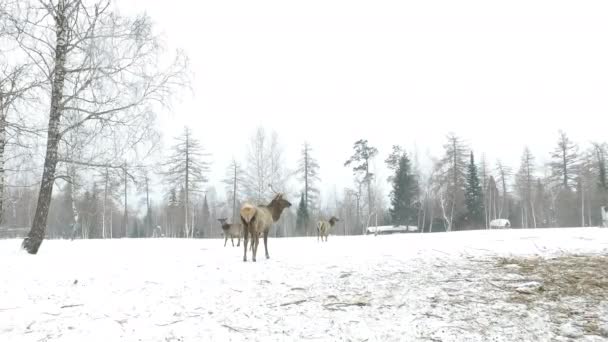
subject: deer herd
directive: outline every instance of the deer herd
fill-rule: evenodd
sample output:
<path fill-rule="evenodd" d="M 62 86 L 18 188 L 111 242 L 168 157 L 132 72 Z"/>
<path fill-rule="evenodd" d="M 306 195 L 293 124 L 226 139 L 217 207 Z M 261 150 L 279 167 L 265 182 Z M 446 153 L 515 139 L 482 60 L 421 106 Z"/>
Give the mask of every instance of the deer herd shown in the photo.
<path fill-rule="evenodd" d="M 247 262 L 247 249 L 249 238 L 251 238 L 251 258 L 255 263 L 260 237 L 263 236 L 265 255 L 268 260 L 269 255 L 267 242 L 269 231 L 273 223 L 279 220 L 284 209 L 289 208 L 292 204 L 282 196 L 284 194 L 275 192 L 274 198 L 266 205 L 256 205 L 249 203 L 245 203 L 240 209 L 240 223 L 227 223 L 227 218 L 218 219 L 221 225 L 225 238 L 224 246 L 225 248 L 229 237 L 234 248 L 234 238 L 237 238 L 237 247 L 240 246 L 241 236 L 243 239 L 244 250 L 243 261 Z M 326 241 L 330 231 L 339 219 L 333 216 L 328 221 L 320 220 L 317 224 L 317 240 Z"/>

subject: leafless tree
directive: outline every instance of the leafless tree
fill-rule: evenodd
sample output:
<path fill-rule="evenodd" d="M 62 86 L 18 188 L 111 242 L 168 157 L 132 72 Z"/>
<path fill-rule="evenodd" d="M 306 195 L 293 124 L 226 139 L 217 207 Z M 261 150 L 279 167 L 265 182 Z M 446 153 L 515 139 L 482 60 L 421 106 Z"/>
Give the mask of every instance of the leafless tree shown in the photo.
<path fill-rule="evenodd" d="M 534 157 L 528 147 L 526 147 L 521 158 L 521 162 L 520 169 L 516 176 L 516 181 L 519 192 L 519 196 L 521 200 L 522 214 L 522 226 L 526 228 L 530 227 L 529 218 L 532 217 L 532 229 L 537 227 L 535 208 L 533 201 L 533 193 L 532 193 L 535 177 L 534 173 L 535 173 Z"/>
<path fill-rule="evenodd" d="M 238 215 L 237 204 L 242 193 L 242 184 L 244 180 L 244 174 L 240 164 L 233 158 L 226 171 L 226 177 L 223 181 L 226 186 L 228 197 L 232 204 L 232 223 L 235 223 Z"/>
<path fill-rule="evenodd" d="M 508 187 L 509 180 L 512 175 L 512 169 L 504 164 L 498 159 L 496 167 L 496 172 L 498 176 L 498 182 L 502 189 L 502 195 L 500 198 L 500 204 L 498 212 L 498 218 L 503 218 L 509 216 Z"/>
<path fill-rule="evenodd" d="M 127 126 L 134 130 L 144 122 L 154 121 L 151 107 L 154 103 L 163 104 L 177 86 L 184 84 L 186 61 L 181 54 L 165 69 L 160 58 L 163 47 L 160 40 L 153 32 L 151 19 L 144 15 L 132 18 L 121 16 L 113 9 L 109 0 L 91 2 L 79 0 L 27 0 L 12 3 L 11 21 L 14 37 L 22 50 L 43 77 L 50 104 L 48 122 L 45 159 L 36 212 L 30 231 L 22 246 L 30 253 L 35 254 L 43 240 L 59 156 L 59 147 L 62 137 L 76 128 L 85 126 L 100 133 Z"/>
<path fill-rule="evenodd" d="M 191 217 L 189 213 L 191 209 L 191 203 L 190 199 L 193 192 L 201 190 L 201 184 L 207 182 L 206 175 L 209 169 L 209 164 L 205 159 L 210 155 L 204 152 L 200 142 L 194 137 L 191 130 L 186 126 L 182 135 L 176 138 L 176 143 L 173 147 L 172 153 L 164 164 L 165 169 L 163 175 L 170 185 L 176 187 L 183 187 L 184 191 L 183 211 L 184 219 L 184 235 L 187 237 L 193 237 L 194 230 L 191 224 Z"/>
<path fill-rule="evenodd" d="M 277 191 L 284 192 L 287 179 L 287 175 L 285 171 L 282 150 L 279 142 L 277 132 L 272 132 L 269 137 L 263 127 L 258 127 L 250 140 L 249 148 L 246 161 L 245 178 L 244 188 L 248 198 L 258 204 L 266 203 L 272 197 L 273 193 L 270 189 L 269 184 Z"/>

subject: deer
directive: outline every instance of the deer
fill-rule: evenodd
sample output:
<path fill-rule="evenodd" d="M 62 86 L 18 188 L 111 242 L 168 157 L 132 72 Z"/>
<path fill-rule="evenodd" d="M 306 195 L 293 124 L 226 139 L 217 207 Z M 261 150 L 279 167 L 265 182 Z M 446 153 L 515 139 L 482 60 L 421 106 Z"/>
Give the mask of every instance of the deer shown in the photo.
<path fill-rule="evenodd" d="M 332 216 L 329 220 L 329 221 L 322 220 L 318 221 L 317 226 L 318 240 L 319 242 L 319 237 L 323 242 L 323 237 L 325 237 L 325 241 L 327 242 L 327 238 L 330 230 L 335 224 L 335 223 L 339 221 L 339 219 L 334 216 Z"/>
<path fill-rule="evenodd" d="M 217 220 L 221 223 L 222 229 L 224 233 L 225 238 L 225 242 L 224 247 L 226 247 L 226 242 L 227 244 L 228 237 L 230 237 L 232 244 L 233 248 L 234 247 L 234 243 L 233 238 L 236 237 L 238 238 L 237 245 L 238 248 L 240 246 L 240 242 L 242 230 L 242 224 L 238 223 L 234 223 L 230 224 L 226 222 L 228 218 L 221 218 Z"/>
<path fill-rule="evenodd" d="M 254 205 L 250 203 L 246 203 L 241 207 L 240 212 L 241 221 L 243 225 L 244 241 L 244 252 L 243 261 L 247 262 L 247 253 L 248 235 L 251 235 L 252 253 L 252 261 L 256 263 L 256 256 L 259 243 L 260 234 L 263 234 L 265 253 L 266 259 L 269 259 L 267 241 L 269 230 L 273 223 L 279 220 L 283 210 L 290 207 L 291 203 L 287 200 L 283 198 L 283 194 L 275 192 L 275 196 L 268 205 Z"/>

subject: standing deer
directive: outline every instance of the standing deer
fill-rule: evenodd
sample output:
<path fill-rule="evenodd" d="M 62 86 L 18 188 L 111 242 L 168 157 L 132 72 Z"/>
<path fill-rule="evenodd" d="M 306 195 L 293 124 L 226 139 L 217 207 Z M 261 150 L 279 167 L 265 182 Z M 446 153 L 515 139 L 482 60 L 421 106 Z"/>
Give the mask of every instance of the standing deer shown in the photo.
<path fill-rule="evenodd" d="M 241 220 L 243 224 L 244 242 L 244 254 L 243 261 L 247 262 L 247 252 L 248 236 L 251 235 L 252 251 L 252 259 L 255 263 L 260 234 L 263 234 L 266 259 L 270 259 L 267 246 L 267 241 L 269 230 L 273 223 L 279 220 L 281 214 L 284 209 L 290 207 L 291 203 L 283 198 L 283 193 L 277 193 L 271 202 L 267 205 L 256 206 L 248 203 L 244 204 L 240 210 Z"/>
<path fill-rule="evenodd" d="M 238 248 L 240 245 L 240 241 L 242 230 L 242 224 L 238 223 L 231 223 L 233 224 L 226 223 L 227 219 L 228 218 L 222 218 L 217 220 L 221 223 L 222 229 L 224 233 L 225 238 L 225 242 L 224 246 L 225 248 L 228 238 L 229 237 L 230 237 L 232 244 L 233 248 L 234 246 L 233 238 L 236 237 L 238 238 L 237 245 Z"/>
<path fill-rule="evenodd" d="M 339 219 L 334 216 L 332 216 L 329 221 L 322 220 L 317 223 L 318 238 L 318 242 L 320 237 L 322 242 L 324 236 L 327 243 L 327 238 L 330 230 L 335 224 L 335 223 L 339 221 Z"/>

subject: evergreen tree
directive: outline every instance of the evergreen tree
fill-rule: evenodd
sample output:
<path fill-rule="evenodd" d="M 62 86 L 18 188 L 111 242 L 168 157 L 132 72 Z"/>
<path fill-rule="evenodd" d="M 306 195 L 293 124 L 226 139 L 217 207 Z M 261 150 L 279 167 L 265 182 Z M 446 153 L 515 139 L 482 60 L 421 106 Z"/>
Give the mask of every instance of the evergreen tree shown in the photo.
<path fill-rule="evenodd" d="M 469 221 L 475 228 L 484 223 L 484 211 L 483 192 L 477 171 L 477 167 L 474 161 L 474 155 L 472 151 L 470 154 L 470 162 L 468 166 L 466 186 L 465 189 L 465 201 L 468 212 Z"/>
<path fill-rule="evenodd" d="M 571 191 L 579 161 L 578 146 L 569 139 L 564 131 L 559 131 L 558 147 L 550 154 L 553 160 L 550 164 L 555 178 L 560 179 L 563 189 Z"/>
<path fill-rule="evenodd" d="M 202 231 L 196 232 L 198 233 L 198 237 L 203 237 L 204 235 L 205 230 L 209 227 L 209 220 L 211 216 L 207 198 L 207 195 L 204 196 L 201 218 L 201 223 Z M 209 237 L 211 236 L 206 236 Z"/>
<path fill-rule="evenodd" d="M 389 211 L 393 225 L 403 225 L 408 226 L 413 222 L 417 222 L 417 210 L 415 203 L 419 193 L 419 187 L 417 177 L 412 173 L 411 164 L 406 152 L 402 150 L 399 146 L 393 146 L 393 151 L 386 161 L 389 168 L 393 170 L 394 174 L 388 178 L 392 185 L 391 196 L 391 207 Z"/>
<path fill-rule="evenodd" d="M 312 149 L 309 144 L 305 141 L 301 154 L 301 158 L 298 163 L 298 168 L 296 172 L 303 184 L 304 203 L 306 207 L 306 214 L 305 221 L 302 222 L 302 227 L 307 235 L 309 224 L 309 218 L 318 206 L 318 199 L 320 192 L 316 184 L 320 182 L 319 173 L 319 165 L 318 163 L 312 154 Z"/>
<path fill-rule="evenodd" d="M 306 233 L 306 227 L 309 221 L 309 215 L 307 207 L 305 198 L 304 193 L 302 193 L 300 202 L 298 208 L 296 222 L 296 227 L 297 231 L 302 233 Z"/>
<path fill-rule="evenodd" d="M 467 167 L 467 151 L 468 149 L 462 139 L 457 136 L 453 133 L 449 133 L 447 137 L 447 142 L 444 146 L 445 153 L 443 157 L 437 165 L 437 190 L 439 194 L 439 203 L 445 223 L 447 231 L 455 230 L 466 213 L 466 205 L 464 195 L 466 183 Z"/>

